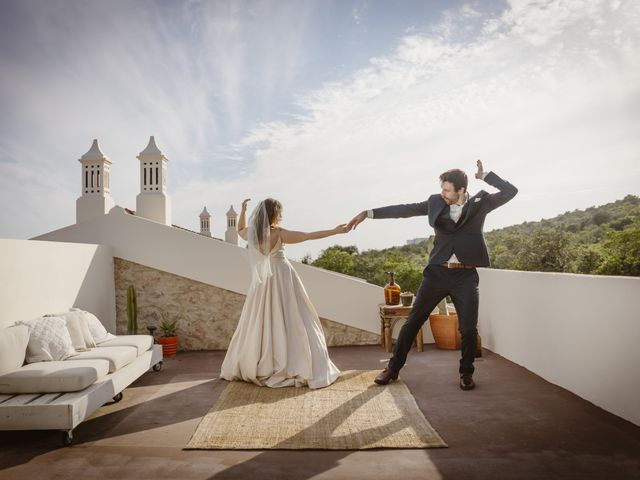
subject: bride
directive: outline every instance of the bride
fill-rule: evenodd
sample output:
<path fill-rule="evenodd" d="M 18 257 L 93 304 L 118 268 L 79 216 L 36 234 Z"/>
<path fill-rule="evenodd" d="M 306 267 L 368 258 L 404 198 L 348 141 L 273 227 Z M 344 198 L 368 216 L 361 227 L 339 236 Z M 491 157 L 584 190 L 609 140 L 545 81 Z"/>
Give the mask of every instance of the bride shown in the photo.
<path fill-rule="evenodd" d="M 307 233 L 287 230 L 279 226 L 283 206 L 279 201 L 269 198 L 258 203 L 250 217 L 248 227 L 246 223 L 246 210 L 249 199 L 243 201 L 238 227 L 238 234 L 248 242 L 249 257 L 252 274 L 251 282 L 239 321 L 221 368 L 221 377 L 227 380 L 241 380 L 268 387 L 307 386 L 314 389 L 327 386 L 334 382 L 340 373 L 329 357 L 323 331 L 317 312 L 312 304 L 300 279 L 285 255 L 284 245 L 323 238 L 349 231 L 345 224 L 332 229 Z"/>

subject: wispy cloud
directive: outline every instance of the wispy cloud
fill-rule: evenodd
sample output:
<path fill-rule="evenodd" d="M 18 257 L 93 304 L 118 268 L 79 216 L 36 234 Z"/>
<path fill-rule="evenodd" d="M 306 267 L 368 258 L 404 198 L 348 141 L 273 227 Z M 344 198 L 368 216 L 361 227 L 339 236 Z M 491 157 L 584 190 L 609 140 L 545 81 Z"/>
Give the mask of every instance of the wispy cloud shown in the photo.
<path fill-rule="evenodd" d="M 3 75 L 0 81 L 0 99 L 12 116 L 0 121 L 0 201 L 9 206 L 0 215 L 5 233 L 32 236 L 72 222 L 79 157 L 97 135 L 106 154 L 114 161 L 112 191 L 118 205 L 134 206 L 138 185 L 137 155 L 151 133 L 170 160 L 169 171 L 175 222 L 193 229 L 204 203 L 213 215 L 214 235 L 223 236 L 225 211 L 248 195 L 256 200 L 267 195 L 279 197 L 285 204 L 285 226 L 300 229 L 323 228 L 347 220 L 359 210 L 393 203 L 417 201 L 438 190 L 437 177 L 442 170 L 459 165 L 472 175 L 476 158 L 520 187 L 521 195 L 489 218 L 488 228 L 544 217 L 637 193 L 640 176 L 638 128 L 640 107 L 639 25 L 640 7 L 635 1 L 511 1 L 503 8 L 480 1 L 443 11 L 435 24 L 410 17 L 399 32 L 407 32 L 363 64 L 338 77 L 322 76 L 316 42 L 327 43 L 317 24 L 326 4 L 307 2 L 190 2 L 161 4 L 157 2 L 77 3 L 71 14 L 48 3 L 5 3 L 0 39 L 19 39 L 21 44 L 2 42 Z M 351 235 L 336 240 L 366 248 L 387 246 L 430 233 L 423 218 L 366 223 Z M 350 25 L 372 20 L 379 5 L 353 2 L 342 12 Z M 337 241 L 329 239 L 289 249 L 294 258 Z M 55 195 L 54 208 L 41 215 L 42 199 Z M 342 61 L 340 40 L 329 50 Z M 10 17 L 28 36 L 11 31 Z M 309 82 L 310 71 L 329 81 Z M 481 182 L 472 180 L 470 190 L 488 188 Z"/>
<path fill-rule="evenodd" d="M 303 38 L 314 4 L 306 2 L 288 7 L 281 2 L 261 2 L 247 9 L 237 2 L 184 2 L 121 1 L 11 2 L 0 3 L 0 53 L 4 71 L 0 81 L 0 100 L 4 113 L 0 122 L 0 167 L 2 175 L 1 202 L 13 206 L 2 213 L 2 235 L 29 236 L 64 225 L 73 219 L 73 198 L 79 194 L 77 159 L 89 148 L 92 138 L 99 137 L 103 151 L 113 160 L 112 192 L 119 204 L 134 207 L 138 184 L 137 154 L 144 148 L 149 135 L 154 134 L 162 151 L 170 158 L 171 189 L 196 178 L 233 176 L 246 160 L 228 145 L 241 139 L 255 119 L 273 118 L 273 110 L 290 95 L 289 89 L 301 69 Z M 64 190 L 66 209 L 49 211 L 48 223 L 16 221 L 15 216 L 37 211 L 50 195 L 58 195 Z M 18 164 L 25 176 L 31 174 L 33 181 L 16 182 L 18 173 L 8 165 Z M 47 178 L 50 185 L 39 185 L 39 177 Z"/>

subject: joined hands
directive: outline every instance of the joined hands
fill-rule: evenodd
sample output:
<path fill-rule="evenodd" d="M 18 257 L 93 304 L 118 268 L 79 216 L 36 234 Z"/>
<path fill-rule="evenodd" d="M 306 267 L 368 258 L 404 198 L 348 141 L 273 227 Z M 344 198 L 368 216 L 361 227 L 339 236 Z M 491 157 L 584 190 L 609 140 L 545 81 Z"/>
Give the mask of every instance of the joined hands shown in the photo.
<path fill-rule="evenodd" d="M 340 224 L 334 228 L 334 232 L 337 234 L 342 234 L 347 233 L 351 230 L 348 226 L 347 224 Z"/>
<path fill-rule="evenodd" d="M 348 230 L 354 229 L 367 218 L 367 211 L 363 211 L 361 212 L 351 219 L 347 225 Z"/>

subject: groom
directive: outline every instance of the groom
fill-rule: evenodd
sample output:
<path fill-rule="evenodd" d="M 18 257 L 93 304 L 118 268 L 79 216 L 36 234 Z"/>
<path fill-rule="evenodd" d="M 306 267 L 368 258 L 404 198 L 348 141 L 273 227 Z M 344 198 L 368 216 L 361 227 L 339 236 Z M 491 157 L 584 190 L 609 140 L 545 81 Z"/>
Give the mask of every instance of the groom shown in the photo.
<path fill-rule="evenodd" d="M 457 169 L 449 170 L 440 175 L 441 193 L 431 195 L 425 202 L 389 206 L 361 212 L 349 222 L 348 229 L 354 228 L 366 219 L 404 218 L 427 215 L 430 226 L 435 229 L 435 240 L 412 310 L 401 330 L 388 366 L 375 379 L 376 384 L 385 385 L 397 378 L 417 333 L 438 303 L 449 294 L 453 301 L 459 320 L 459 329 L 461 334 L 460 389 L 470 390 L 475 387 L 473 377 L 476 348 L 479 296 L 479 279 L 476 267 L 489 267 L 489 257 L 482 230 L 485 218 L 489 212 L 511 200 L 517 193 L 518 189 L 492 172 L 484 173 L 482 162 L 478 159 L 475 177 L 498 189 L 498 193 L 490 194 L 482 190 L 470 198 L 467 190 L 468 180 L 465 171 Z"/>

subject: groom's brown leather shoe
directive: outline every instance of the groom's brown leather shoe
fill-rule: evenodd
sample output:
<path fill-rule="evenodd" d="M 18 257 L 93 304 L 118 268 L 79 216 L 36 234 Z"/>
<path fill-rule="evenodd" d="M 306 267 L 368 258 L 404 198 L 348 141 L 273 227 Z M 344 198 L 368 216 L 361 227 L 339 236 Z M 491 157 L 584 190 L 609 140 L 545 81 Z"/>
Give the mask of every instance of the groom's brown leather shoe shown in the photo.
<path fill-rule="evenodd" d="M 393 371 L 386 367 L 381 373 L 376 376 L 374 382 L 379 385 L 387 385 L 391 381 L 398 379 L 398 373 Z"/>
<path fill-rule="evenodd" d="M 475 386 L 471 373 L 460 374 L 460 388 L 463 390 L 472 390 Z"/>

